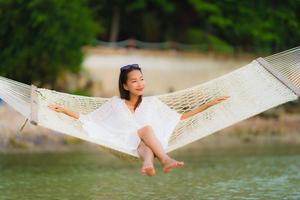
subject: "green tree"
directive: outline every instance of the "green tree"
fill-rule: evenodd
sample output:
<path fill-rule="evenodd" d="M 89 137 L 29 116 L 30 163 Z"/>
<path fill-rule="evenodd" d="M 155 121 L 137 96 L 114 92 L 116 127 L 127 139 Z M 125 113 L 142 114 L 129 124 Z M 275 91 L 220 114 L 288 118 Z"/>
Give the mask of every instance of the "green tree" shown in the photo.
<path fill-rule="evenodd" d="M 198 32 L 207 37 L 203 38 L 214 46 L 219 46 L 226 45 L 234 47 L 236 50 L 240 50 L 254 52 L 268 52 L 266 53 L 287 49 L 299 45 L 300 39 L 300 35 L 299 31 L 300 25 L 300 19 L 299 15 L 300 5 L 300 1 L 291 0 L 281 1 L 271 1 L 263 0 L 244 1 L 226 0 L 222 1 L 214 0 L 210 1 L 200 0 L 189 0 L 189 2 L 196 11 L 198 16 L 195 18 L 198 22 L 193 25 L 193 28 L 197 27 Z M 215 39 L 209 40 L 210 37 Z"/>
<path fill-rule="evenodd" d="M 26 83 L 37 82 L 41 85 L 49 83 L 55 87 L 56 80 L 59 74 L 64 71 L 79 72 L 83 56 L 81 47 L 92 43 L 95 37 L 96 32 L 100 30 L 93 21 L 90 11 L 83 0 L 74 0 L 71 2 L 67 0 L 0 0 L 0 61 L 0 75 Z"/>
<path fill-rule="evenodd" d="M 131 37 L 141 40 L 150 41 L 160 41 L 165 39 L 165 35 L 169 32 L 168 25 L 170 25 L 170 15 L 174 14 L 176 10 L 175 5 L 172 0 L 134 0 L 136 1 L 128 0 L 89 0 L 89 4 L 91 9 L 96 17 L 97 21 L 103 22 L 104 27 L 104 31 L 98 36 L 103 40 L 108 40 L 112 42 L 120 40 L 127 39 Z"/>

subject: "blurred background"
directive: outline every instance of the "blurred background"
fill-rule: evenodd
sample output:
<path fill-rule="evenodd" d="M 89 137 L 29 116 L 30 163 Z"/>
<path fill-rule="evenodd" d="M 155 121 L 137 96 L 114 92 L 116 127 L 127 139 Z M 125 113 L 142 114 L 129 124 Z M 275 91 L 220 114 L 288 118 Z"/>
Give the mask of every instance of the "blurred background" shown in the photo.
<path fill-rule="evenodd" d="M 0 0 L 0 75 L 28 84 L 32 83 L 37 86 L 80 95 L 106 97 L 118 95 L 118 82 L 119 68 L 125 64 L 138 63 L 143 71 L 147 85 L 145 95 L 155 95 L 187 88 L 218 77 L 245 65 L 256 59 L 298 46 L 300 42 L 300 0 L 274 1 L 262 0 L 246 1 L 224 0 L 220 1 L 190 0 L 60 0 Z M 229 199 L 235 198 L 270 199 L 300 199 L 300 190 L 296 186 L 300 184 L 300 101 L 289 102 L 243 121 L 187 146 L 173 153 L 173 155 L 187 162 L 186 169 L 174 173 L 170 177 L 162 174 L 150 180 L 139 175 L 139 165 L 128 163 L 101 151 L 95 145 L 42 128 L 27 124 L 22 132 L 18 132 L 25 119 L 0 99 L 0 199 L 133 199 L 148 198 L 184 199 Z"/>

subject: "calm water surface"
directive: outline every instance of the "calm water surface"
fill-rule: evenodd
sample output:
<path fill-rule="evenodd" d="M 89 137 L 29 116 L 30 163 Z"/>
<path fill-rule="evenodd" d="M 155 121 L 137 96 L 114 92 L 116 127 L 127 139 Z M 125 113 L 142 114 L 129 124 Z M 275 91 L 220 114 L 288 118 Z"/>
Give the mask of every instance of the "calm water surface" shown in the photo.
<path fill-rule="evenodd" d="M 100 151 L 92 152 L 78 151 L 59 153 L 38 153 L 0 154 L 0 199 L 24 200 L 31 199 L 85 200 L 92 199 L 103 199 L 107 200 L 120 199 L 236 199 L 300 199 L 300 146 L 277 146 L 266 147 L 256 146 L 230 149 L 198 150 L 179 150 L 171 155 L 186 162 L 184 169 L 174 171 L 169 174 L 162 173 L 158 162 L 156 164 L 158 173 L 156 177 L 150 177 L 139 175 L 139 169 L 140 165 L 126 162 Z"/>

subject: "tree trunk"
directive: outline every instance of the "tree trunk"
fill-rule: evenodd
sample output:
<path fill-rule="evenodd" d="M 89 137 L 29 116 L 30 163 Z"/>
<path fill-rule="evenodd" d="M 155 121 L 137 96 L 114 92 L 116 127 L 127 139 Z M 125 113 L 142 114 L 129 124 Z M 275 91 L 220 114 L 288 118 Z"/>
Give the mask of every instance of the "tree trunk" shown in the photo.
<path fill-rule="evenodd" d="M 120 17 L 120 10 L 118 6 L 116 6 L 113 8 L 113 12 L 112 21 L 110 35 L 110 42 L 116 42 L 118 38 L 119 33 Z"/>

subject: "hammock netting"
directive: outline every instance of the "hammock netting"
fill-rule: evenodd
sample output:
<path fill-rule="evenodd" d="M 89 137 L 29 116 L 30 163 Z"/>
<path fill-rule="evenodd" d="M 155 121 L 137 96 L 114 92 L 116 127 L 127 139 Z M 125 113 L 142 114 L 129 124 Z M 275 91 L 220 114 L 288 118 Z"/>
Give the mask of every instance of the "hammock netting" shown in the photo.
<path fill-rule="evenodd" d="M 300 46 L 292 49 L 263 58 L 259 58 L 244 66 L 212 80 L 186 89 L 159 95 L 156 96 L 173 109 L 181 113 L 189 111 L 221 95 L 229 95 L 230 98 L 195 115 L 178 123 L 169 141 L 167 152 L 172 151 L 199 139 L 265 111 L 269 109 L 288 102 L 297 100 L 300 93 Z M 91 138 L 84 131 L 79 121 L 64 114 L 55 112 L 47 107 L 49 103 L 54 103 L 80 113 L 86 114 L 96 109 L 109 99 L 108 98 L 80 96 L 42 88 L 38 88 L 33 85 L 29 85 L 9 79 L 4 77 L 0 77 L 0 97 L 7 103 L 29 120 L 33 124 L 41 126 L 94 143 L 98 144 L 106 150 L 120 157 L 135 158 L 139 157 L 136 150 L 132 151 L 126 150 L 102 140 Z"/>

